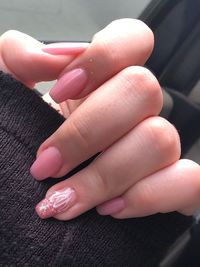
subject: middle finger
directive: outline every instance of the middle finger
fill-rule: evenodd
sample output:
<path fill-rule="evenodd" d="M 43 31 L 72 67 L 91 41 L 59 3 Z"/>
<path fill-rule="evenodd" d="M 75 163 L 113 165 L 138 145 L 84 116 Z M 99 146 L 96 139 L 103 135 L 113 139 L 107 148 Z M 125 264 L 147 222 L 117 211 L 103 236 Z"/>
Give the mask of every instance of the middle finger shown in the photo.
<path fill-rule="evenodd" d="M 119 73 L 91 94 L 71 115 L 56 132 L 43 143 L 39 150 L 37 159 L 31 168 L 31 172 L 34 177 L 40 180 L 44 179 L 50 176 L 55 177 L 59 177 L 65 174 L 85 160 L 99 152 L 104 150 L 121 137 L 137 125 L 141 121 L 148 117 L 156 115 L 159 113 L 162 106 L 162 95 L 159 84 L 151 72 L 144 68 L 135 66 L 127 68 Z"/>

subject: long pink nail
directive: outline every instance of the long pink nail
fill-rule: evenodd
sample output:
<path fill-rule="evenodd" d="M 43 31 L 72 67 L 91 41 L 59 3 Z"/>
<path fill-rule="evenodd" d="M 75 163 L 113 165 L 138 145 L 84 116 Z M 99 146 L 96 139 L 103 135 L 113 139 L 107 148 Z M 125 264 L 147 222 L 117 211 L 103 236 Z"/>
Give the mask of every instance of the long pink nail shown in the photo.
<path fill-rule="evenodd" d="M 90 43 L 84 43 L 86 42 L 81 43 L 77 42 L 72 43 L 68 42 L 64 43 L 64 42 L 62 43 L 53 43 L 46 45 L 43 47 L 41 47 L 42 51 L 53 55 L 75 55 L 83 52 L 88 48 L 89 44 Z"/>
<path fill-rule="evenodd" d="M 33 164 L 30 169 L 32 176 L 38 180 L 42 180 L 46 178 L 57 174 L 60 169 L 62 165 L 62 157 L 59 151 L 56 147 L 50 147 L 48 148 L 42 152 Z"/>
<path fill-rule="evenodd" d="M 88 79 L 87 75 L 85 70 L 81 69 L 75 69 L 66 73 L 62 76 L 61 77 L 50 91 L 50 95 L 53 99 L 55 102 L 60 103 L 68 99 L 78 95 L 85 87 Z"/>
<path fill-rule="evenodd" d="M 44 199 L 40 202 L 37 205 L 35 209 L 40 218 L 44 219 L 47 218 L 51 217 L 59 213 L 66 211 L 75 204 L 75 202 L 77 198 L 75 190 L 71 188 L 67 188 L 62 190 L 56 191 L 50 196 Z"/>
<path fill-rule="evenodd" d="M 125 203 L 123 199 L 124 198 L 119 197 L 114 199 L 113 199 L 102 204 L 97 207 L 97 210 L 100 215 L 109 215 L 114 214 L 119 212 L 125 208 Z"/>

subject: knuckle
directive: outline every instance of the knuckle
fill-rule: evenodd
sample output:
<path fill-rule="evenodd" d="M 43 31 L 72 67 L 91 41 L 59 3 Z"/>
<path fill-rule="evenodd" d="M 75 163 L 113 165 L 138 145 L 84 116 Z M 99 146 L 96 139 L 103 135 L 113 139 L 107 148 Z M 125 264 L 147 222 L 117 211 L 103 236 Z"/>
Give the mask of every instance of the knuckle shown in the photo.
<path fill-rule="evenodd" d="M 92 165 L 91 163 L 91 170 L 92 174 L 91 177 L 90 181 L 91 180 L 90 184 L 92 184 L 92 187 L 90 188 L 95 188 L 96 195 L 99 195 L 105 199 L 109 198 L 112 192 L 111 191 L 111 186 L 109 180 L 111 179 L 107 179 L 106 175 L 103 172 L 98 166 L 98 164 L 95 164 L 95 161 Z"/>
<path fill-rule="evenodd" d="M 150 144 L 150 147 L 155 149 L 154 150 L 159 156 L 169 162 L 174 162 L 174 161 L 179 159 L 180 155 L 180 139 L 177 131 L 173 125 L 166 120 L 160 117 L 153 117 L 146 120 L 146 124 L 145 128 L 146 132 L 146 136 L 148 136 Z"/>
<path fill-rule="evenodd" d="M 145 57 L 148 58 L 152 52 L 154 47 L 154 35 L 152 30 L 142 21 L 137 19 L 132 19 L 131 22 L 129 18 L 129 26 L 127 25 L 126 27 L 130 27 L 128 28 L 133 30 L 131 30 L 133 38 L 136 36 L 140 43 L 140 48 L 143 54 L 147 56 Z M 125 21 L 125 23 L 128 23 L 128 21 Z"/>
<path fill-rule="evenodd" d="M 101 64 L 105 66 L 105 64 L 109 66 L 112 64 L 112 68 L 114 66 L 118 66 L 119 64 L 119 58 L 122 59 L 122 55 L 123 54 L 119 53 L 117 46 L 113 45 L 113 43 L 112 39 L 108 37 L 106 38 L 105 36 L 103 37 L 102 38 L 100 34 L 98 35 L 97 33 L 97 35 L 92 43 L 92 46 L 95 47 L 95 54 L 98 55 L 98 64 Z"/>
<path fill-rule="evenodd" d="M 102 30 L 95 34 L 92 41 L 91 46 L 95 48 L 97 54 L 105 60 L 112 63 L 112 67 L 115 67 L 115 62 L 119 67 L 119 65 L 124 67 L 132 65 L 140 65 L 144 63 L 150 55 L 153 49 L 154 43 L 154 37 L 152 32 L 150 28 L 143 22 L 139 20 L 131 19 L 120 19 L 112 22 Z M 123 50 L 124 45 L 127 49 Z M 134 46 L 131 45 L 133 42 Z"/>
<path fill-rule="evenodd" d="M 138 39 L 140 39 L 140 48 L 147 57 L 151 54 L 154 46 L 154 36 L 153 31 L 149 28 L 147 24 L 140 20 L 136 19 L 126 19 L 126 18 L 121 20 L 122 25 L 122 29 L 127 28 L 128 30 L 129 28 L 131 32 L 133 37 L 137 36 Z"/>
<path fill-rule="evenodd" d="M 123 18 L 121 19 L 114 20 L 109 24 L 105 27 L 105 28 L 94 35 L 94 40 L 97 39 L 104 37 L 108 37 L 108 39 L 111 34 L 113 34 L 124 37 L 122 36 L 125 32 L 129 33 L 129 39 L 130 41 L 134 41 L 136 37 L 140 39 L 141 47 L 144 53 L 145 51 L 149 53 L 152 51 L 154 44 L 154 35 L 151 29 L 142 21 L 137 19 L 127 18 Z"/>
<path fill-rule="evenodd" d="M 128 94 L 130 98 L 132 92 L 133 96 L 133 97 L 137 97 L 139 101 L 145 103 L 145 107 L 147 111 L 151 113 L 149 114 L 158 114 L 160 111 L 162 107 L 163 101 L 162 92 L 159 83 L 151 71 L 150 71 L 146 68 L 138 66 L 130 66 L 121 71 L 120 75 L 122 84 L 126 84 L 126 86 L 122 86 L 122 90 L 127 94 Z"/>
<path fill-rule="evenodd" d="M 71 137 L 72 137 L 70 141 L 75 140 L 76 146 L 78 146 L 82 148 L 87 150 L 89 146 L 89 140 L 88 131 L 88 127 L 85 125 L 84 124 L 83 119 L 82 122 L 79 122 L 75 120 L 68 120 L 68 132 Z"/>
<path fill-rule="evenodd" d="M 98 55 L 103 56 L 103 58 L 108 58 L 108 56 L 110 60 L 110 56 L 112 59 L 114 48 L 112 51 L 112 46 L 111 48 L 109 40 L 105 39 L 101 39 L 101 41 L 99 41 L 96 45 L 96 50 Z"/>

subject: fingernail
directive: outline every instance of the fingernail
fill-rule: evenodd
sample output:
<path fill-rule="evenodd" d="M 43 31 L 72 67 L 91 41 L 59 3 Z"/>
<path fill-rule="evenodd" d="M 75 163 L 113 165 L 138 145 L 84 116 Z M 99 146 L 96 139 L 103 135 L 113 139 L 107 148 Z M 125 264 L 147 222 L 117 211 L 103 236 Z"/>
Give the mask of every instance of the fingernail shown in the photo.
<path fill-rule="evenodd" d="M 88 78 L 85 70 L 78 68 L 80 69 L 75 69 L 66 73 L 62 76 L 61 77 L 50 91 L 50 95 L 54 100 L 55 102 L 60 103 L 81 93 L 81 91 L 85 88 Z"/>
<path fill-rule="evenodd" d="M 56 147 L 49 147 L 43 151 L 35 161 L 31 167 L 30 170 L 32 176 L 38 180 L 42 180 L 46 178 L 57 174 L 60 169 L 62 165 L 62 157 L 59 151 Z"/>
<path fill-rule="evenodd" d="M 106 202 L 102 204 L 97 207 L 97 212 L 101 215 L 108 215 L 115 214 L 119 212 L 125 208 L 125 203 L 123 199 L 124 198 L 118 197 L 120 198 L 116 198 L 112 200 Z"/>
<path fill-rule="evenodd" d="M 89 43 L 82 42 L 84 43 L 76 42 L 72 43 L 68 42 L 66 42 L 61 43 L 54 43 L 48 44 L 43 47 L 41 47 L 42 51 L 53 55 L 75 55 L 83 52 L 88 48 L 89 44 Z"/>
<path fill-rule="evenodd" d="M 40 202 L 37 205 L 35 209 L 37 213 L 40 218 L 45 219 L 54 216 L 59 213 L 66 211 L 75 204 L 77 197 L 75 190 L 71 188 L 67 188 L 67 189 L 56 191 L 50 196 L 44 199 Z"/>

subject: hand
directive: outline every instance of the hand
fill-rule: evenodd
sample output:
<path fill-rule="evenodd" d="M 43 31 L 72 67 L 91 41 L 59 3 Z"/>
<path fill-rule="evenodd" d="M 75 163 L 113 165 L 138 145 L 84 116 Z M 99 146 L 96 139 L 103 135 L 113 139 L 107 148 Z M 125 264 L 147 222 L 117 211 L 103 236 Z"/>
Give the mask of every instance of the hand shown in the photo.
<path fill-rule="evenodd" d="M 47 191 L 46 198 L 39 203 L 36 210 L 41 218 L 54 217 L 61 220 L 69 220 L 94 207 L 103 215 L 110 215 L 116 218 L 124 218 L 144 216 L 160 212 L 180 211 L 184 214 L 192 214 L 199 204 L 200 186 L 200 169 L 198 164 L 188 160 L 179 160 L 180 154 L 180 141 L 176 130 L 169 122 L 158 116 L 162 106 L 162 95 L 159 84 L 151 72 L 142 67 L 153 49 L 153 34 L 145 24 L 137 20 L 123 19 L 112 23 L 94 36 L 91 44 L 83 54 L 66 56 L 50 46 L 45 50 L 42 44 L 31 38 L 15 32 L 9 32 L 3 35 L 0 42 L 1 56 L 1 69 L 10 73 L 23 82 L 31 87 L 38 81 L 58 78 L 58 82 L 50 92 L 53 99 L 61 105 L 64 115 L 68 118 L 59 129 L 42 144 L 38 151 L 36 160 L 31 168 L 32 175 L 38 180 L 42 180 L 50 176 L 55 177 L 61 177 L 78 165 L 98 152 L 102 151 L 100 155 L 87 167 L 63 182 L 58 183 Z M 18 49 L 18 53 L 13 52 L 14 43 Z"/>

